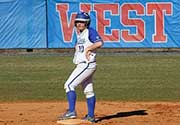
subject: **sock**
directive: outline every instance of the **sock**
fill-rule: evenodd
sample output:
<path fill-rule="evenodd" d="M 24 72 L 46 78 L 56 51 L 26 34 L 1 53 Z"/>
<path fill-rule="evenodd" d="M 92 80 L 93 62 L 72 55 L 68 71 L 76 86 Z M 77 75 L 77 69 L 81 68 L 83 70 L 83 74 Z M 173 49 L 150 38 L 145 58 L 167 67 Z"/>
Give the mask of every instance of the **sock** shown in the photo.
<path fill-rule="evenodd" d="M 75 91 L 69 91 L 67 94 L 66 92 L 69 106 L 69 111 L 71 112 L 75 111 L 76 97 L 76 95 Z"/>
<path fill-rule="evenodd" d="M 94 117 L 94 113 L 96 100 L 95 96 L 92 97 L 88 98 L 87 99 L 88 113 L 88 114 L 90 117 Z"/>

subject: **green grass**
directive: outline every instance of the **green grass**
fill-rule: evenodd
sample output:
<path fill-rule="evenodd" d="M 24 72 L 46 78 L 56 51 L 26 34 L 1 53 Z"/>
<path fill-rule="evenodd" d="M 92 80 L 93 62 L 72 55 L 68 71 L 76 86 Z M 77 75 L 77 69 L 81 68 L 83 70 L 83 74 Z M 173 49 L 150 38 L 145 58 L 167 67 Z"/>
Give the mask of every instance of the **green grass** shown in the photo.
<path fill-rule="evenodd" d="M 94 87 L 98 100 L 111 100 L 134 101 L 180 101 L 180 55 L 155 55 L 157 56 L 149 55 L 150 56 L 140 55 L 142 56 L 134 55 L 121 56 L 99 56 L 97 59 L 98 65 L 97 70 L 94 76 Z M 11 101 L 34 100 L 65 100 L 66 98 L 65 92 L 63 88 L 66 80 L 75 66 L 72 63 L 72 57 L 66 56 L 42 56 L 38 55 L 36 56 L 0 56 L 0 101 Z M 78 96 L 78 100 L 84 99 L 83 92 L 79 86 L 77 89 Z"/>

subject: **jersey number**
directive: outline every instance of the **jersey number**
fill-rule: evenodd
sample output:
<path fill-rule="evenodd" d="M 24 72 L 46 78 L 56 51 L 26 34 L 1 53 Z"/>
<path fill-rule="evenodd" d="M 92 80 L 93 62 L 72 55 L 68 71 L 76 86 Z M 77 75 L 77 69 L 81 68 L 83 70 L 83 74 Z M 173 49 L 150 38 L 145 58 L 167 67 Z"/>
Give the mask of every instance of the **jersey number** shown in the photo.
<path fill-rule="evenodd" d="M 79 47 L 79 52 L 84 52 L 84 47 L 85 46 L 81 45 Z"/>

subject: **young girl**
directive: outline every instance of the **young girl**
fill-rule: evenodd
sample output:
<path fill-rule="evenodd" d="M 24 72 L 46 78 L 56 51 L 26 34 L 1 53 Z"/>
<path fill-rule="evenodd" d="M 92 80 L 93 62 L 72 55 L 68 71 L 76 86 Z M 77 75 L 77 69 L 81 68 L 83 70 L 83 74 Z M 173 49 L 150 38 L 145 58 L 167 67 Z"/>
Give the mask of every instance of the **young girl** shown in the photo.
<path fill-rule="evenodd" d="M 94 113 L 96 100 L 94 91 L 93 90 L 93 84 L 92 77 L 96 70 L 96 50 L 101 47 L 102 47 L 103 43 L 103 41 L 97 32 L 97 31 L 90 27 L 89 28 L 90 22 L 90 17 L 88 13 L 82 12 L 78 12 L 75 19 L 75 24 L 77 40 L 76 44 L 75 49 L 76 50 L 74 56 L 73 63 L 77 65 L 76 67 L 69 77 L 64 86 L 66 93 L 69 106 L 68 110 L 63 116 L 59 117 L 59 120 L 62 120 L 76 118 L 77 116 L 75 109 L 76 99 L 76 95 L 75 88 L 79 85 L 81 85 L 85 94 L 87 102 L 88 112 L 86 116 L 82 119 L 89 121 L 90 122 L 95 122 L 95 118 Z"/>

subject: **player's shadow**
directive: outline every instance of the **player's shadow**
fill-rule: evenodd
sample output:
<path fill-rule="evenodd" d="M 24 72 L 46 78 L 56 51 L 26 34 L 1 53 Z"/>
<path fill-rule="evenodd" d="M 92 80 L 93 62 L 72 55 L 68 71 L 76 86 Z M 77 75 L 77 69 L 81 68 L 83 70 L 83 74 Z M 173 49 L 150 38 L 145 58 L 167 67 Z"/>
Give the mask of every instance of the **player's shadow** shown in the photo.
<path fill-rule="evenodd" d="M 96 122 L 100 122 L 104 120 L 107 120 L 115 118 L 126 117 L 138 115 L 148 115 L 148 113 L 146 113 L 146 110 L 135 110 L 137 111 L 123 112 L 119 112 L 115 114 L 111 115 L 109 115 L 97 118 L 95 122 L 98 123 Z"/>

